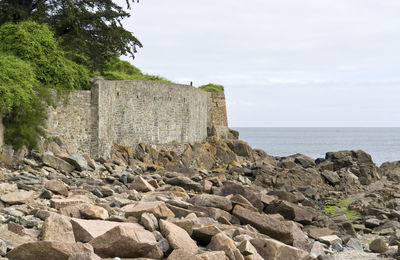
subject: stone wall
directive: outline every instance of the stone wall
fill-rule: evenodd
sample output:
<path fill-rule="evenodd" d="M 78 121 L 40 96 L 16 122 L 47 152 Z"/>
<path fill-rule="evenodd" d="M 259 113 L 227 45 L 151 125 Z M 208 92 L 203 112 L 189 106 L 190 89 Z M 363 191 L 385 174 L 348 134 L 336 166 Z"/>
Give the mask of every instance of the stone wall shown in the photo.
<path fill-rule="evenodd" d="M 116 81 L 98 80 L 93 83 L 91 91 L 75 91 L 66 95 L 57 96 L 56 107 L 48 107 L 47 135 L 52 138 L 58 137 L 59 144 L 69 153 L 80 152 L 90 154 L 93 158 L 104 157 L 109 157 L 113 145 L 132 146 L 141 143 L 158 145 L 176 142 L 182 144 L 186 143 L 203 142 L 207 137 L 207 129 L 215 129 L 219 132 L 223 131 L 228 132 L 224 93 L 208 93 L 192 86 L 148 81 Z M 2 143 L 3 129 L 0 123 L 0 146 Z"/>
<path fill-rule="evenodd" d="M 75 91 L 65 95 L 59 95 L 56 99 L 56 107 L 48 107 L 47 135 L 51 137 L 59 137 L 63 142 L 67 151 L 71 153 L 76 152 L 90 153 L 90 144 L 92 131 L 91 130 L 91 91 Z"/>
<path fill-rule="evenodd" d="M 209 99 L 209 118 L 208 127 L 215 126 L 226 126 L 227 128 L 228 124 L 226 106 L 225 96 L 224 92 L 210 92 Z"/>

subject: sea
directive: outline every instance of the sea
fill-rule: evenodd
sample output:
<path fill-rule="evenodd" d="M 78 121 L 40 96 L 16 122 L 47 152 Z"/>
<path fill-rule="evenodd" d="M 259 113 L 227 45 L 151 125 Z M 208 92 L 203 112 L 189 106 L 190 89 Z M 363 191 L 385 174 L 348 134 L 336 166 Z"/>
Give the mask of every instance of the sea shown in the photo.
<path fill-rule="evenodd" d="M 384 162 L 391 161 L 400 161 L 400 128 L 369 128 L 365 127 L 361 128 L 302 128 L 290 127 L 286 128 L 274 127 L 256 127 L 232 127 L 240 132 L 240 138 L 250 144 L 254 149 L 258 148 L 264 150 L 267 154 L 275 156 L 286 156 L 298 153 L 306 155 L 313 158 L 324 158 L 326 152 L 331 152 L 343 150 L 363 150 L 371 155 L 374 162 L 379 166 Z"/>

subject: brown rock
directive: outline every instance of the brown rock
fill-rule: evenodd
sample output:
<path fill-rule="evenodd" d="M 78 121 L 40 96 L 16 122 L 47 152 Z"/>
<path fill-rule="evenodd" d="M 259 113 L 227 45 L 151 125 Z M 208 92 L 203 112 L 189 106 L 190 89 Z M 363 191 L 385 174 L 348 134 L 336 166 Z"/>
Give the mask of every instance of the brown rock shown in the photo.
<path fill-rule="evenodd" d="M 76 241 L 83 242 L 88 242 L 93 239 L 97 237 L 102 235 L 113 228 L 117 226 L 128 226 L 134 229 L 141 230 L 145 230 L 142 226 L 136 223 L 124 223 L 108 221 L 96 220 L 87 220 L 72 218 L 71 222 Z"/>
<path fill-rule="evenodd" d="M 206 252 L 201 254 L 198 254 L 196 257 L 198 258 L 195 260 L 226 260 L 228 259 L 224 251 L 214 251 L 210 252 Z"/>
<path fill-rule="evenodd" d="M 57 194 L 59 194 L 67 197 L 68 195 L 68 187 L 62 182 L 58 180 L 50 180 L 45 183 L 45 188 Z"/>
<path fill-rule="evenodd" d="M 60 215 L 50 215 L 45 221 L 42 228 L 42 240 L 47 241 L 56 241 L 70 243 L 75 243 L 75 239 L 73 229 L 71 224 L 69 220 L 66 218 Z"/>
<path fill-rule="evenodd" d="M 135 204 L 130 204 L 123 207 L 122 209 L 125 213 L 125 218 L 132 216 L 136 218 L 140 219 L 142 213 L 145 212 L 149 212 L 151 213 L 158 218 L 163 218 L 174 217 L 173 213 L 167 208 L 164 202 L 158 201 L 154 201 L 150 202 L 139 202 Z"/>
<path fill-rule="evenodd" d="M 239 194 L 241 195 L 249 201 L 256 208 L 260 211 L 264 210 L 264 205 L 259 195 L 250 189 L 250 188 L 238 183 L 230 181 L 226 181 L 219 192 L 218 191 L 218 195 L 223 196 Z"/>
<path fill-rule="evenodd" d="M 109 215 L 107 210 L 102 207 L 94 205 L 86 205 L 81 208 L 80 207 L 80 212 L 83 217 L 87 219 L 98 219 L 103 220 L 108 219 Z"/>
<path fill-rule="evenodd" d="M 53 153 L 49 152 L 45 152 L 42 157 L 43 163 L 55 169 L 63 171 L 69 173 L 71 172 L 76 168 L 64 160 L 53 155 Z"/>
<path fill-rule="evenodd" d="M 32 191 L 17 191 L 15 192 L 8 193 L 6 194 L 1 196 L 0 199 L 1 200 L 6 203 L 11 205 L 14 204 L 23 204 L 33 200 L 34 194 Z"/>
<path fill-rule="evenodd" d="M 258 252 L 264 259 L 285 260 L 304 260 L 309 258 L 308 252 L 301 250 L 297 248 L 286 245 L 278 241 L 271 239 L 261 238 L 257 238 L 250 241 L 252 245 L 256 248 Z"/>
<path fill-rule="evenodd" d="M 161 232 L 168 240 L 170 245 L 173 249 L 182 249 L 194 254 L 198 253 L 199 249 L 196 243 L 191 238 L 185 230 L 174 224 L 170 222 L 160 219 L 159 224 Z"/>
<path fill-rule="evenodd" d="M 14 248 L 18 246 L 29 242 L 33 242 L 33 240 L 25 236 L 23 237 L 11 231 L 9 231 L 7 226 L 5 225 L 4 225 L 0 227 L 0 240 L 2 240 L 6 242 L 6 244 L 12 248 Z"/>
<path fill-rule="evenodd" d="M 378 238 L 378 239 L 373 240 L 369 246 L 370 250 L 375 253 L 383 253 L 387 251 L 389 249 L 387 245 L 382 239 Z"/>
<path fill-rule="evenodd" d="M 301 207 L 293 203 L 286 201 L 275 201 L 265 207 L 264 212 L 265 212 L 269 214 L 278 214 L 282 215 L 285 219 L 293 220 L 300 223 L 305 224 L 311 224 L 314 218 L 315 219 L 317 215 L 312 211 L 303 207 Z"/>
<path fill-rule="evenodd" d="M 42 259 L 51 260 L 60 260 L 79 259 L 83 259 L 100 260 L 102 259 L 93 253 L 93 249 L 90 245 L 86 244 L 78 243 L 71 243 L 48 241 L 42 241 L 38 242 L 26 243 L 15 248 L 8 253 L 7 256 L 10 260 Z"/>
<path fill-rule="evenodd" d="M 217 251 L 221 250 L 225 252 L 226 256 L 231 260 L 244 260 L 244 256 L 240 253 L 239 249 L 237 249 L 233 240 L 223 233 L 218 233 L 217 235 L 213 236 L 210 243 L 207 247 L 207 249 L 209 249 L 213 251 Z"/>
<path fill-rule="evenodd" d="M 280 221 L 275 218 L 265 214 L 256 213 L 256 212 L 248 210 L 238 205 L 236 205 L 233 210 L 233 214 L 239 218 L 242 223 L 251 225 L 257 229 L 262 233 L 283 242 L 287 244 L 292 244 L 294 240 L 294 234 L 290 230 L 287 225 L 284 221 Z"/>
<path fill-rule="evenodd" d="M 18 186 L 16 184 L 4 183 L 0 183 L 0 194 L 8 193 L 13 192 L 19 191 L 18 190 Z"/>
<path fill-rule="evenodd" d="M 230 211 L 232 209 L 232 205 L 231 201 L 227 198 L 222 196 L 207 194 L 200 194 L 195 196 L 188 200 L 188 202 L 193 204 L 196 206 L 212 207 L 221 209 L 226 211 Z"/>
<path fill-rule="evenodd" d="M 140 192 L 148 192 L 153 191 L 156 189 L 151 185 L 144 179 L 140 176 L 137 176 L 132 183 L 131 182 L 130 188 Z"/>
<path fill-rule="evenodd" d="M 146 230 L 127 226 L 116 226 L 102 235 L 97 237 L 88 243 L 93 246 L 95 253 L 102 257 L 115 257 L 128 258 L 145 257 L 157 259 L 161 259 L 163 255 L 162 251 L 158 248 L 156 239 L 152 233 Z"/>
<path fill-rule="evenodd" d="M 52 207 L 56 209 L 60 209 L 67 206 L 80 204 L 85 203 L 88 201 L 80 198 L 72 198 L 60 199 L 54 198 L 56 199 L 51 199 L 50 202 L 51 207 Z"/>
<path fill-rule="evenodd" d="M 168 256 L 167 260 L 195 260 L 196 256 L 196 255 L 183 249 L 174 249 L 171 254 Z"/>
<path fill-rule="evenodd" d="M 203 244 L 207 245 L 208 244 L 211 242 L 212 237 L 221 232 L 222 232 L 219 228 L 214 225 L 209 225 L 211 226 L 207 226 L 193 229 L 193 238 L 200 243 Z"/>

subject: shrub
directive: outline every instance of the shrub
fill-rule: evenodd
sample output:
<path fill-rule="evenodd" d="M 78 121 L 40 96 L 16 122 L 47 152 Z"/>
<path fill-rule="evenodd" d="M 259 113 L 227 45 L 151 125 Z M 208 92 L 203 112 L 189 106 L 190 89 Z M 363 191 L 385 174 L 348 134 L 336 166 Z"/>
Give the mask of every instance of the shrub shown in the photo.
<path fill-rule="evenodd" d="M 221 85 L 214 84 L 210 83 L 211 84 L 204 85 L 199 87 L 199 89 L 201 89 L 208 92 L 222 92 L 224 91 L 224 87 Z"/>

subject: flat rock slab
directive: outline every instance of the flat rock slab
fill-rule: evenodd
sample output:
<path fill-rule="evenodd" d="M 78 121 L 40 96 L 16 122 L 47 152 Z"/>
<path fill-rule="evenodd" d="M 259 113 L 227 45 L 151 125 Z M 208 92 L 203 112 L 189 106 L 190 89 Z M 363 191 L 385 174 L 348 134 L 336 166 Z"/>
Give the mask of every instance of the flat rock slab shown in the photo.
<path fill-rule="evenodd" d="M 43 163 L 55 169 L 63 171 L 68 173 L 72 172 L 75 168 L 75 166 L 74 166 L 62 159 L 55 156 L 50 152 L 45 152 L 42 157 L 42 159 Z"/>
<path fill-rule="evenodd" d="M 71 243 L 75 243 L 75 239 L 74 235 L 73 228 L 70 222 L 66 217 L 59 215 L 50 215 L 45 221 L 42 228 L 42 240 L 47 241 L 55 241 Z"/>
<path fill-rule="evenodd" d="M 11 231 L 9 231 L 7 225 L 4 225 L 0 227 L 0 239 L 4 241 L 7 245 L 8 246 L 14 248 L 21 245 L 29 242 L 33 242 L 33 240 L 26 237 L 27 236 L 23 237 Z"/>
<path fill-rule="evenodd" d="M 71 222 L 76 241 L 83 242 L 88 242 L 97 237 L 102 235 L 113 228 L 117 226 L 128 226 L 134 229 L 140 230 L 144 230 L 144 227 L 139 224 L 135 223 L 114 222 L 110 221 L 96 220 L 88 220 L 72 218 Z"/>
<path fill-rule="evenodd" d="M 9 204 L 23 204 L 33 200 L 34 194 L 32 191 L 18 191 L 9 193 L 6 194 L 1 196 L 0 199 L 1 200 L 6 203 Z"/>
<path fill-rule="evenodd" d="M 252 245 L 256 248 L 258 252 L 264 259 L 285 260 L 301 260 L 310 259 L 309 253 L 300 249 L 287 245 L 276 240 L 270 239 L 265 239 L 257 238 L 250 241 Z"/>
<path fill-rule="evenodd" d="M 226 211 L 230 211 L 232 208 L 232 202 L 227 198 L 222 196 L 207 194 L 200 194 L 195 196 L 188 200 L 188 202 L 193 204 L 196 206 L 201 206 L 218 208 Z"/>
<path fill-rule="evenodd" d="M 45 183 L 45 188 L 57 194 L 63 195 L 64 196 L 68 196 L 68 188 L 62 181 L 56 180 L 50 180 Z"/>
<path fill-rule="evenodd" d="M 26 243 L 15 248 L 8 253 L 7 256 L 10 260 L 20 260 L 35 259 L 58 260 L 80 259 L 101 260 L 101 258 L 94 254 L 92 246 L 87 244 L 77 243 L 54 242 L 52 241 L 42 241 L 38 242 Z"/>
<path fill-rule="evenodd" d="M 172 212 L 167 208 L 165 203 L 160 201 L 153 201 L 149 202 L 139 202 L 135 204 L 130 204 L 123 207 L 122 209 L 125 213 L 125 218 L 132 216 L 138 218 L 139 220 L 142 214 L 142 213 L 147 212 L 152 213 L 155 217 L 159 218 L 163 218 L 174 217 Z"/>
<path fill-rule="evenodd" d="M 112 257 L 131 258 L 144 257 L 156 259 L 161 259 L 163 255 L 161 249 L 157 246 L 157 242 L 154 234 L 144 229 L 140 230 L 136 228 L 127 226 L 116 226 L 102 235 L 97 237 L 88 243 L 93 246 L 95 253 L 102 257 Z"/>
<path fill-rule="evenodd" d="M 189 235 L 185 230 L 178 226 L 168 221 L 167 221 L 160 219 L 159 224 L 161 232 L 168 240 L 170 244 L 170 246 L 174 249 L 182 249 L 193 254 L 197 254 L 199 250 L 199 249 L 196 243 Z"/>
<path fill-rule="evenodd" d="M 50 202 L 51 207 L 52 207 L 56 209 L 60 209 L 67 206 L 75 205 L 84 203 L 88 203 L 86 202 L 88 201 L 80 198 L 68 198 L 64 199 L 51 199 Z"/>

